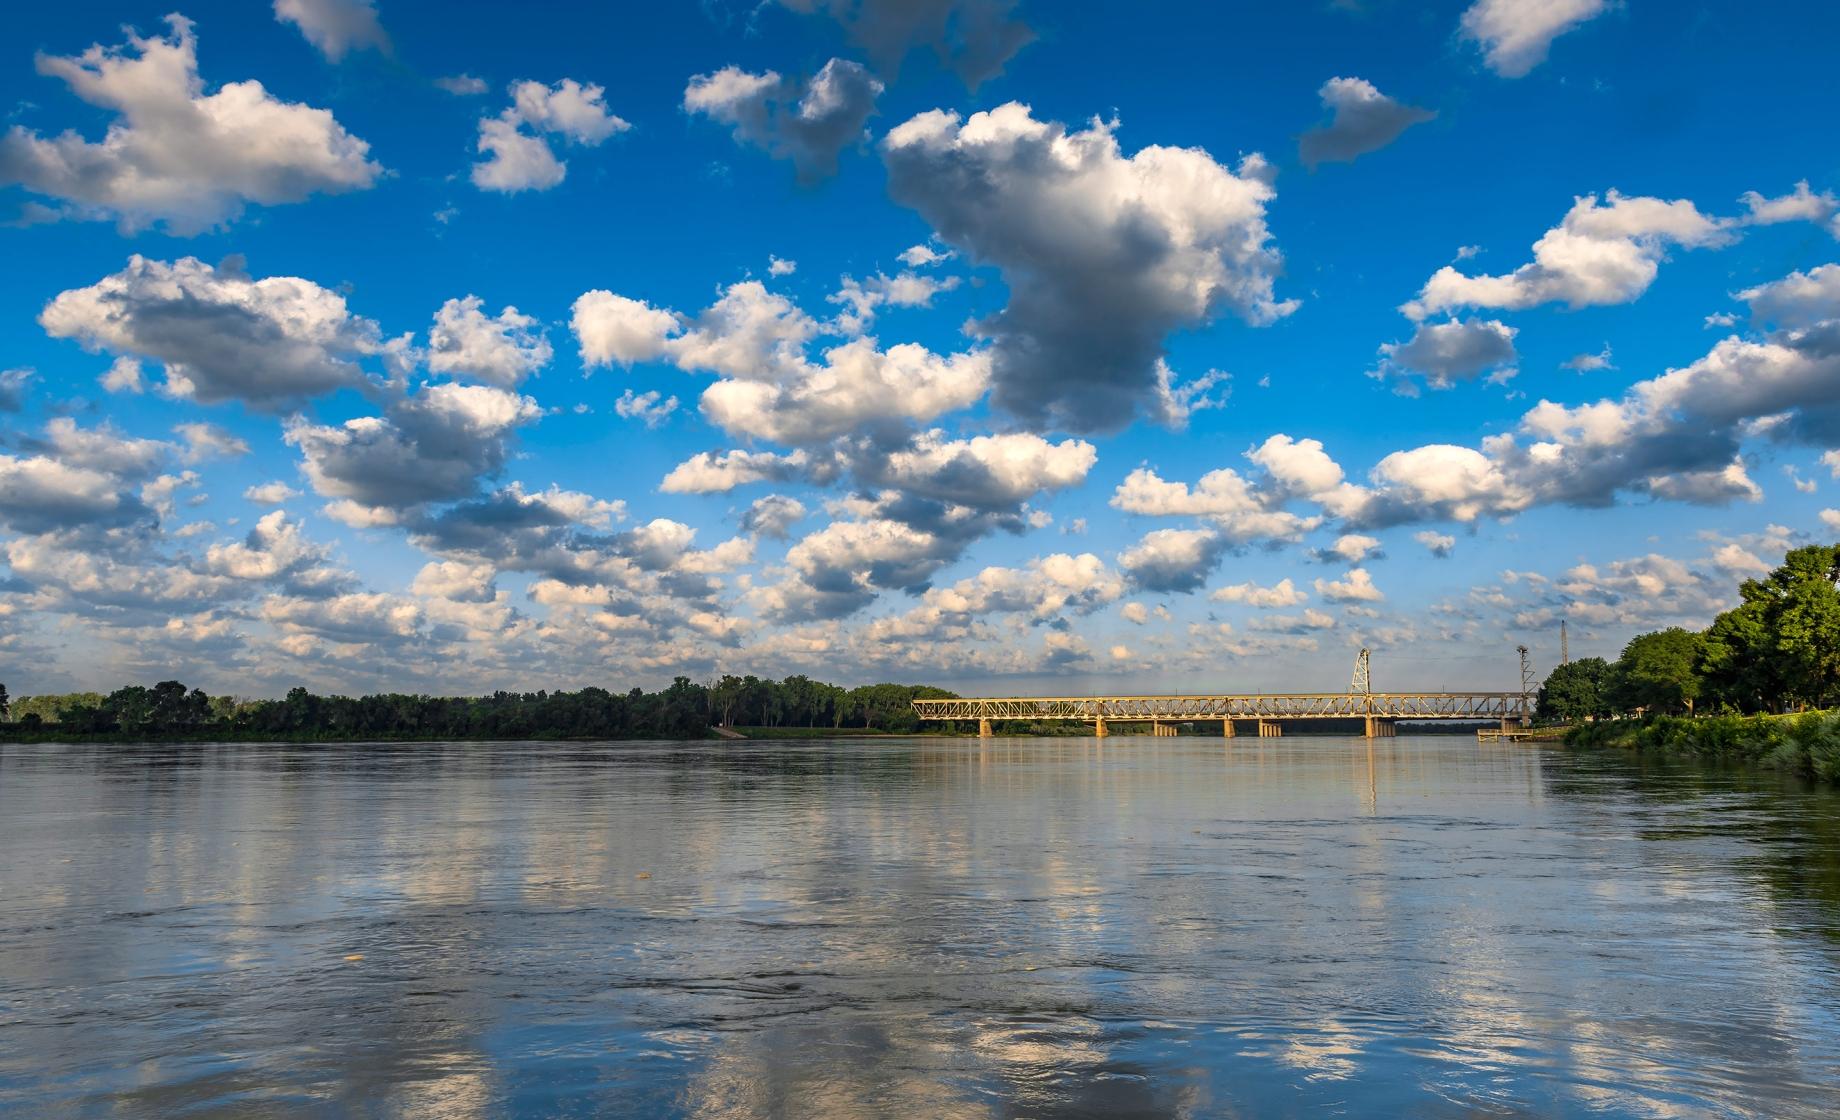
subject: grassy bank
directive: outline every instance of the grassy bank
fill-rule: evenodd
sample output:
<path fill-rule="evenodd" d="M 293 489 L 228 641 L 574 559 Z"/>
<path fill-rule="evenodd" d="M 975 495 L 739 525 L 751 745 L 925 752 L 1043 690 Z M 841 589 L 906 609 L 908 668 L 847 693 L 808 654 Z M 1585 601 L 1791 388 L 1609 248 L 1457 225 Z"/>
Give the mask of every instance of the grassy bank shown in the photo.
<path fill-rule="evenodd" d="M 1840 710 L 1792 715 L 1720 716 L 1687 718 L 1665 716 L 1643 721 L 1631 720 L 1605 721 L 1581 725 L 1568 732 L 1565 739 L 1567 746 L 1586 748 L 1617 747 L 1666 755 L 1706 758 L 1786 771 L 1825 782 L 1840 783 Z"/>

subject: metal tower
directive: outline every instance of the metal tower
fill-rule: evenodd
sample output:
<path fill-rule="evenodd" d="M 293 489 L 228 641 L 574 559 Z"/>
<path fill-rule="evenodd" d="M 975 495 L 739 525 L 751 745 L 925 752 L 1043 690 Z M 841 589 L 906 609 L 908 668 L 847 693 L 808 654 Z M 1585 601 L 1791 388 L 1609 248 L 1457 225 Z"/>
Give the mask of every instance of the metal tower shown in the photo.
<path fill-rule="evenodd" d="M 1529 654 L 1529 647 L 1520 644 L 1517 648 L 1520 661 L 1521 694 L 1524 696 L 1530 694 L 1533 690 L 1533 683 L 1534 671 Z"/>
<path fill-rule="evenodd" d="M 1569 664 L 1569 646 L 1566 620 L 1561 620 L 1561 665 Z"/>
<path fill-rule="evenodd" d="M 1349 692 L 1359 694 L 1371 693 L 1370 668 L 1370 650 L 1363 646 L 1358 653 L 1355 664 Z"/>

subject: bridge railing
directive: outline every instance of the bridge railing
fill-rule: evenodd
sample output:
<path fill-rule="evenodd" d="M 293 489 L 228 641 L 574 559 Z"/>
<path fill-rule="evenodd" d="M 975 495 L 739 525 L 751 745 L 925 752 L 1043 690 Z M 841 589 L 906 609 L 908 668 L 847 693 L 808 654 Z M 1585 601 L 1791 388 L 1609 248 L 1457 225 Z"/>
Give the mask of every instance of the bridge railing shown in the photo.
<path fill-rule="evenodd" d="M 1144 720 L 1175 721 L 1208 719 L 1320 719 L 1372 717 L 1388 719 L 1518 719 L 1531 715 L 1532 699 L 1529 694 L 1506 692 L 1377 692 L 1369 693 L 1313 693 L 1063 697 L 993 697 L 912 701 L 914 710 L 921 720 Z"/>

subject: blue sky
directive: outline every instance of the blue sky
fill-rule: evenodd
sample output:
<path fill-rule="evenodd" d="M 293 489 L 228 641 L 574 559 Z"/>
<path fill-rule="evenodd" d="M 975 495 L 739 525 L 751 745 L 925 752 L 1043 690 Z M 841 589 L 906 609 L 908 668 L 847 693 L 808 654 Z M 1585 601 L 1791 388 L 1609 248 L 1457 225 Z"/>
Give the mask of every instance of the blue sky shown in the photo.
<path fill-rule="evenodd" d="M 1840 535 L 1840 157 L 1821 123 L 1840 90 L 1829 56 L 1840 27 L 1833 5 L 1531 2 L 1129 6 L 965 0 L 804 0 L 598 7 L 282 0 L 275 4 L 43 4 L 15 12 L 0 60 L 0 243 L 0 676 L 16 694 L 165 678 L 256 696 L 290 687 L 451 691 L 643 683 L 732 672 L 932 681 L 972 691 L 1340 687 L 1357 647 L 1373 646 L 1377 687 L 1511 685 L 1517 642 L 1550 666 L 1565 617 L 1575 654 L 1613 654 L 1639 629 L 1705 622 L 1788 546 Z"/>

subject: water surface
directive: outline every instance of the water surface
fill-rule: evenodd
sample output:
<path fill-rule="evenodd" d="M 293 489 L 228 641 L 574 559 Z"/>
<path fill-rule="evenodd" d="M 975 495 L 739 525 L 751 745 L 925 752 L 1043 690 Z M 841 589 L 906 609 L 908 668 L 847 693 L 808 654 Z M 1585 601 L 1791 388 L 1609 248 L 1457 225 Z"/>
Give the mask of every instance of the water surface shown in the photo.
<path fill-rule="evenodd" d="M 1840 1102 L 1840 796 L 1775 779 L 1427 735 L 1390 739 L 1164 739 L 132 748 L 0 745 L 0 1114 L 49 1117 L 538 1116 L 1046 1117 L 1103 1116 L 1836 1116 Z"/>

